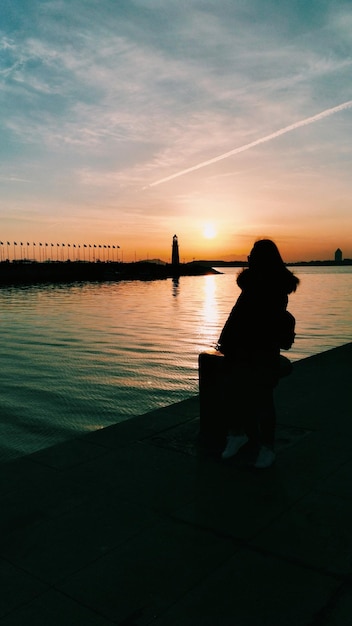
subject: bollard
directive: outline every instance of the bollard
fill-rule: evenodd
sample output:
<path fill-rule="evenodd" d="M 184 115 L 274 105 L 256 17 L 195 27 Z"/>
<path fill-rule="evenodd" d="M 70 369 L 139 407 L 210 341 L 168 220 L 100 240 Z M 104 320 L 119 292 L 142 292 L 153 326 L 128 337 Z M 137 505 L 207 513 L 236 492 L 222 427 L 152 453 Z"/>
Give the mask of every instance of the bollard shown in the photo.
<path fill-rule="evenodd" d="M 226 408 L 224 405 L 223 393 L 224 377 L 224 356 L 218 351 L 214 349 L 199 354 L 198 361 L 199 385 L 200 417 L 199 437 L 200 443 L 215 450 L 221 449 L 225 446 L 227 432 L 226 419 Z"/>
<path fill-rule="evenodd" d="M 214 349 L 199 353 L 198 362 L 199 384 L 200 418 L 199 429 L 199 441 L 207 447 L 217 451 L 224 448 L 228 431 L 227 416 L 227 403 L 225 397 L 226 385 L 225 359 L 222 353 Z M 280 354 L 279 361 L 279 366 L 278 379 L 288 376 L 292 373 L 293 367 L 291 361 L 286 357 Z"/>

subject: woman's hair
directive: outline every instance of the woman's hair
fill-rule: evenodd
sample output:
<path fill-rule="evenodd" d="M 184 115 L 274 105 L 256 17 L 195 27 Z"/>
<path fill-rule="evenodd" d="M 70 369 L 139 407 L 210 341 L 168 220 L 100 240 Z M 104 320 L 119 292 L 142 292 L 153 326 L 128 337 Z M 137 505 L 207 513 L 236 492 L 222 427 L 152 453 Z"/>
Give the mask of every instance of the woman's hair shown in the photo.
<path fill-rule="evenodd" d="M 299 280 L 290 270 L 288 270 L 275 243 L 269 239 L 260 239 L 255 242 L 248 258 L 248 271 L 244 270 L 244 274 L 248 273 L 253 276 L 264 277 L 267 281 L 282 282 L 287 284 L 288 293 L 296 290 Z"/>
<path fill-rule="evenodd" d="M 249 263 L 249 269 L 253 270 L 266 271 L 266 270 L 279 271 L 286 267 L 284 262 L 276 245 L 272 240 L 266 239 L 262 239 L 255 242 L 248 259 Z"/>

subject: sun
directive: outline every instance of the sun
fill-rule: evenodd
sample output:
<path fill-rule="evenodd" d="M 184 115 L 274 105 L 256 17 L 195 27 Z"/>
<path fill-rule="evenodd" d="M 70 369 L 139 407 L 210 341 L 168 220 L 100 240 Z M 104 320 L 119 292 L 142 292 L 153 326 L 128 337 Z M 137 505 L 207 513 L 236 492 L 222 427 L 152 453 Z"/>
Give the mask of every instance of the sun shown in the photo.
<path fill-rule="evenodd" d="M 204 225 L 203 232 L 203 236 L 208 239 L 212 239 L 215 237 L 216 237 L 217 232 L 215 227 L 213 223 L 207 223 Z"/>

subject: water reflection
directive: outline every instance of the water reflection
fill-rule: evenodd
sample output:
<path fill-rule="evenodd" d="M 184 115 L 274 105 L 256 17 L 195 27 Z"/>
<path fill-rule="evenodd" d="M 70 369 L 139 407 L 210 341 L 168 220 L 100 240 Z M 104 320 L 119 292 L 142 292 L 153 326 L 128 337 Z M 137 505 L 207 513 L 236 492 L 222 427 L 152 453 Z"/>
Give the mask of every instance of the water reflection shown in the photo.
<path fill-rule="evenodd" d="M 177 297 L 179 292 L 179 286 L 180 282 L 178 277 L 174 277 L 172 280 L 172 293 L 173 297 Z"/>
<path fill-rule="evenodd" d="M 204 280 L 203 303 L 203 315 L 204 323 L 211 327 L 219 324 L 219 314 L 217 292 L 217 284 L 218 276 L 214 275 L 207 275 Z"/>
<path fill-rule="evenodd" d="M 221 277 L 214 275 L 208 275 L 203 278 L 200 285 L 201 289 L 196 300 L 194 296 L 194 305 L 197 300 L 199 306 L 198 310 L 194 312 L 194 323 L 197 328 L 197 335 L 198 343 L 197 345 L 198 353 L 213 347 L 216 345 L 220 331 L 220 327 L 223 323 L 222 316 Z"/>

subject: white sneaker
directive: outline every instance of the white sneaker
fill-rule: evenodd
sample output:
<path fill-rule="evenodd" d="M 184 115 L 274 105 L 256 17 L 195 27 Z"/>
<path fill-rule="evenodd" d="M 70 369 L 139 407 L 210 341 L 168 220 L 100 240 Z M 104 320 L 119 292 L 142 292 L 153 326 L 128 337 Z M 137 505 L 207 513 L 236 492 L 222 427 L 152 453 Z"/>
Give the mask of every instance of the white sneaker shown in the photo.
<path fill-rule="evenodd" d="M 271 467 L 275 461 L 276 457 L 276 456 L 275 452 L 271 449 L 265 446 L 262 446 L 259 451 L 259 452 L 258 456 L 254 465 L 255 468 L 261 469 Z"/>
<path fill-rule="evenodd" d="M 228 435 L 227 439 L 227 443 L 225 448 L 221 455 L 222 459 L 228 459 L 236 455 L 240 448 L 245 445 L 248 441 L 248 437 L 245 435 Z"/>

